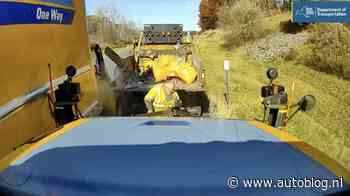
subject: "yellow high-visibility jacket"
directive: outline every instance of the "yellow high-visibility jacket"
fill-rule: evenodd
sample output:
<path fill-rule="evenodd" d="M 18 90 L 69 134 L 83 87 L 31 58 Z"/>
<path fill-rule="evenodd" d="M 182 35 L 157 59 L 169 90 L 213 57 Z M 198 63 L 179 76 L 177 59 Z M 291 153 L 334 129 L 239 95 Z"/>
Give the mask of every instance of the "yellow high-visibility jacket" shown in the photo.
<path fill-rule="evenodd" d="M 145 103 L 146 102 L 152 103 L 154 111 L 155 112 L 160 112 L 169 110 L 175 107 L 179 104 L 181 104 L 181 101 L 179 97 L 178 93 L 175 92 L 170 95 L 167 95 L 164 89 L 164 88 L 163 84 L 157 84 L 148 92 L 144 99 Z"/>

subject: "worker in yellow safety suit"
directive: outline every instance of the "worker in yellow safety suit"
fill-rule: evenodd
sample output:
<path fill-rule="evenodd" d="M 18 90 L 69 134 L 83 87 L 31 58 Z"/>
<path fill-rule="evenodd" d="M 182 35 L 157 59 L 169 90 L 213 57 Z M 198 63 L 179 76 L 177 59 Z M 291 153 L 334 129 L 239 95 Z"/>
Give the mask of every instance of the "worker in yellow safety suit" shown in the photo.
<path fill-rule="evenodd" d="M 147 94 L 144 99 L 146 106 L 148 110 L 148 113 L 159 112 L 167 111 L 177 107 L 180 107 L 181 105 L 182 104 L 178 94 L 175 90 L 175 86 L 174 81 L 168 81 L 161 83 L 154 86 Z"/>

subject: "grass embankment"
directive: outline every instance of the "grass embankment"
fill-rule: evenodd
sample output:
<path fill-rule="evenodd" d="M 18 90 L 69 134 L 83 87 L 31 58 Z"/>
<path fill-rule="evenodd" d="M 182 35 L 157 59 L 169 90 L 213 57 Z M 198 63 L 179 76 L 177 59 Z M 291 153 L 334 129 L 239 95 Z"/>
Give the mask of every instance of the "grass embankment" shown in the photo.
<path fill-rule="evenodd" d="M 317 105 L 312 111 L 305 113 L 299 113 L 290 123 L 287 130 L 302 140 L 324 152 L 350 170 L 350 81 L 342 80 L 335 76 L 315 71 L 303 65 L 285 61 L 271 64 L 262 64 L 248 58 L 244 53 L 244 46 L 230 51 L 221 47 L 224 43 L 223 33 L 219 30 L 205 32 L 195 39 L 194 43 L 196 52 L 202 59 L 206 70 L 207 88 L 209 98 L 211 102 L 211 106 L 212 116 L 218 118 L 261 119 L 263 114 L 263 106 L 261 105 L 260 88 L 268 83 L 266 76 L 266 70 L 271 67 L 278 68 L 280 76 L 278 82 L 286 86 L 289 93 L 293 82 L 296 84 L 295 100 L 299 100 L 303 96 L 309 94 L 314 95 L 317 99 Z M 232 97 L 230 111 L 226 107 L 224 96 L 225 90 L 223 64 L 224 60 L 229 60 L 231 63 L 230 80 Z M 285 14 L 268 18 L 266 20 L 271 31 L 277 31 L 279 22 L 289 16 Z"/>

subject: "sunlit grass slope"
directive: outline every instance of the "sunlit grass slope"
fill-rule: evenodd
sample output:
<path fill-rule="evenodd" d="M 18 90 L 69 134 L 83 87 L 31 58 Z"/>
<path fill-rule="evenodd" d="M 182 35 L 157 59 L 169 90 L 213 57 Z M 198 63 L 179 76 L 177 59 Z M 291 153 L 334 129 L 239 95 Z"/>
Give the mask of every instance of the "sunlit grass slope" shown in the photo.
<path fill-rule="evenodd" d="M 307 113 L 299 113 L 289 125 L 287 130 L 301 139 L 324 152 L 350 170 L 350 81 L 346 81 L 331 75 L 315 71 L 303 65 L 296 64 L 292 62 L 287 62 L 271 64 L 261 64 L 247 58 L 244 54 L 244 47 L 229 51 L 220 46 L 223 44 L 223 33 L 219 30 L 205 32 L 197 37 L 194 42 L 196 51 L 202 59 L 206 70 L 206 75 L 208 95 L 211 102 L 211 106 L 212 116 L 218 118 L 261 119 L 263 114 L 263 108 L 261 104 L 260 91 L 261 87 L 269 82 L 266 77 L 266 70 L 270 67 L 274 67 L 278 68 L 280 75 L 278 82 L 286 86 L 289 91 L 294 81 L 296 85 L 295 98 L 298 101 L 303 95 L 312 94 L 317 98 L 317 107 Z M 228 109 L 225 103 L 224 94 L 225 93 L 223 63 L 225 59 L 231 62 L 230 80 L 231 90 L 231 105 Z M 277 22 L 280 19 L 276 16 L 270 19 L 271 29 L 275 29 Z"/>

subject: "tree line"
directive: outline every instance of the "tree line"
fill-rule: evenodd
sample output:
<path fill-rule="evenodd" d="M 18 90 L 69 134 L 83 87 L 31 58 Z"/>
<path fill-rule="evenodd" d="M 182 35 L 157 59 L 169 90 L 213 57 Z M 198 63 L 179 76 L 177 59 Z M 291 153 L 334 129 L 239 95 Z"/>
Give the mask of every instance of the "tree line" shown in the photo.
<path fill-rule="evenodd" d="M 128 43 L 133 41 L 137 37 L 140 30 L 140 25 L 138 25 L 133 21 L 128 19 L 124 16 L 121 13 L 112 3 L 107 2 L 101 6 L 97 7 L 93 15 L 87 16 L 88 32 L 91 43 L 92 42 L 103 44 L 106 43 L 112 44 L 119 43 Z"/>
<path fill-rule="evenodd" d="M 218 16 L 220 8 L 221 7 L 227 5 L 231 5 L 237 2 L 239 0 L 201 0 L 200 5 L 199 11 L 200 11 L 199 17 L 200 19 L 199 24 L 202 30 L 203 31 L 211 29 L 216 29 L 218 25 Z M 271 10 L 276 9 L 278 8 L 278 4 L 277 2 L 283 3 L 283 7 L 279 8 L 290 9 L 290 6 L 291 0 L 248 0 L 246 1 L 250 1 L 258 7 L 263 10 Z"/>

